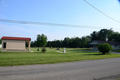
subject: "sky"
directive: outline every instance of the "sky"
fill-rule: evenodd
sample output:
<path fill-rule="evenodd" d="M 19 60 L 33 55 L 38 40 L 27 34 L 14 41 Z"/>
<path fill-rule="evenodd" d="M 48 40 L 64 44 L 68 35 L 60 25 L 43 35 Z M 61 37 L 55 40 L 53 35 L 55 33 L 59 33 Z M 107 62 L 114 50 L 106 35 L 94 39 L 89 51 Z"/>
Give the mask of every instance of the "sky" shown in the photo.
<path fill-rule="evenodd" d="M 74 25 L 73 27 L 67 26 L 69 27 L 64 26 L 60 26 L 56 25 L 57 26 L 50 25 L 46 25 L 28 24 L 12 23 L 4 22 L 0 22 L 0 39 L 2 36 L 21 37 L 29 37 L 33 40 L 32 41 L 36 40 L 38 34 L 43 34 L 47 36 L 48 40 L 48 41 L 57 40 L 62 40 L 66 37 L 72 38 L 73 37 L 80 37 L 89 35 L 94 31 L 98 31 L 101 29 L 111 29 L 117 32 L 120 32 L 120 23 L 118 22 L 117 21 L 120 21 L 120 2 L 119 4 L 118 0 L 85 0 L 88 2 L 104 13 L 116 20 L 118 20 L 116 21 L 113 20 L 104 15 L 92 7 L 83 0 L 0 0 L 0 19 L 11 20 L 25 21 L 36 22 L 50 23 L 63 24 L 75 25 L 79 25 L 79 27 L 75 27 Z"/>

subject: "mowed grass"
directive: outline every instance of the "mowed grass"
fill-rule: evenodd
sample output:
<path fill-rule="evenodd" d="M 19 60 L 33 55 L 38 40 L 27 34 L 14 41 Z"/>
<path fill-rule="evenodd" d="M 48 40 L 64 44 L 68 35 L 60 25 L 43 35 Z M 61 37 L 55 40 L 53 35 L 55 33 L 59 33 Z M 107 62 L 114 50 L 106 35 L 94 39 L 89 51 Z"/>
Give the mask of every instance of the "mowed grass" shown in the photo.
<path fill-rule="evenodd" d="M 49 64 L 56 63 L 71 62 L 77 61 L 90 60 L 104 59 L 109 58 L 115 58 L 120 57 L 120 54 L 110 54 L 104 55 L 100 54 L 97 52 L 83 51 L 87 49 L 82 49 L 78 48 L 80 49 L 76 48 L 78 49 L 72 48 L 67 48 L 66 51 L 68 53 L 61 53 L 59 52 L 63 52 L 64 49 L 62 48 L 59 49 L 61 50 L 55 50 L 58 48 L 52 48 L 54 49 L 47 48 L 47 49 L 46 53 L 41 53 L 41 49 L 40 51 L 37 51 L 37 48 L 31 48 L 31 51 L 35 51 L 33 52 L 0 52 L 0 66 L 10 66 L 25 65 L 41 64 Z"/>
<path fill-rule="evenodd" d="M 115 52 L 120 52 L 120 50 L 111 50 Z"/>

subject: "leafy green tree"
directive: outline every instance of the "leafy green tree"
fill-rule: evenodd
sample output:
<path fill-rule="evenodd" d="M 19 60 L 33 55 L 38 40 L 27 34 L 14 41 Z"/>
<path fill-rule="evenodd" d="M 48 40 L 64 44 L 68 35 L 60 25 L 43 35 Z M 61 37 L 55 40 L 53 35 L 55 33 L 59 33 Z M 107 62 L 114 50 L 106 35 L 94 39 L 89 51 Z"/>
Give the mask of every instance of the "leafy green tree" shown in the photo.
<path fill-rule="evenodd" d="M 0 43 L 1 45 L 2 41 L 0 38 Z"/>
<path fill-rule="evenodd" d="M 69 47 L 70 39 L 69 37 L 65 37 L 63 41 L 63 46 L 65 47 Z"/>
<path fill-rule="evenodd" d="M 97 32 L 98 31 L 93 31 L 91 34 L 91 39 L 92 41 L 95 40 L 107 41 L 109 37 L 110 37 L 113 32 L 113 30 L 111 29 L 101 29 L 101 30 Z"/>
<path fill-rule="evenodd" d="M 120 42 L 120 33 L 116 32 L 115 32 L 109 37 L 108 41 L 111 41 Z"/>
<path fill-rule="evenodd" d="M 37 47 L 41 47 L 39 46 L 43 47 L 47 45 L 47 35 L 46 37 L 43 33 L 42 35 L 38 34 L 37 37 L 37 42 L 36 40 L 37 46 Z"/>
<path fill-rule="evenodd" d="M 81 48 L 86 47 L 88 47 L 88 42 L 91 41 L 91 37 L 89 36 L 85 36 L 81 38 L 77 37 L 70 38 L 68 37 L 64 38 L 63 42 L 62 40 L 60 40 L 48 41 L 48 43 L 47 47 L 64 47 L 72 48 L 83 47 Z M 50 45 L 51 45 L 52 46 L 50 46 Z"/>
<path fill-rule="evenodd" d="M 52 45 L 51 41 L 48 41 L 46 46 L 48 47 L 52 47 Z"/>
<path fill-rule="evenodd" d="M 31 47 L 37 47 L 37 42 L 35 41 L 31 41 Z"/>
<path fill-rule="evenodd" d="M 111 35 L 113 31 L 110 29 L 111 30 L 106 29 L 102 29 L 98 32 L 99 36 L 99 40 L 103 41 L 107 41 L 110 36 Z"/>
<path fill-rule="evenodd" d="M 91 40 L 98 40 L 99 39 L 98 32 L 97 31 L 93 31 L 91 34 Z"/>
<path fill-rule="evenodd" d="M 60 40 L 56 40 L 57 47 L 60 47 Z"/>
<path fill-rule="evenodd" d="M 71 38 L 69 43 L 69 47 L 74 48 L 78 47 L 77 46 L 75 40 L 75 38 Z"/>
<path fill-rule="evenodd" d="M 86 37 L 84 35 L 81 39 L 82 45 L 82 47 L 87 47 L 88 42 Z"/>
<path fill-rule="evenodd" d="M 51 47 L 49 46 L 54 47 L 68 47 L 72 48 L 81 47 L 81 48 L 86 47 L 84 48 L 89 47 L 91 46 L 87 44 L 90 43 L 88 42 L 95 40 L 108 41 L 106 40 L 112 41 L 113 40 L 119 42 L 120 42 L 120 33 L 117 33 L 115 32 L 111 29 L 102 29 L 99 31 L 93 31 L 90 35 L 81 37 L 82 38 L 77 37 L 69 38 L 70 37 L 65 37 L 64 40 L 60 40 L 48 41 L 48 43 L 47 47 Z"/>

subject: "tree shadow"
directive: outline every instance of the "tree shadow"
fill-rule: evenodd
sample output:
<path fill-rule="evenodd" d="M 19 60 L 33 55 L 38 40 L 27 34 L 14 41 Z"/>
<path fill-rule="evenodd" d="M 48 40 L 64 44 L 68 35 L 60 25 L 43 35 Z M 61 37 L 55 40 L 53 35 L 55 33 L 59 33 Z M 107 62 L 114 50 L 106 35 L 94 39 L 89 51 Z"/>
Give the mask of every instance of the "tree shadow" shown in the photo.
<path fill-rule="evenodd" d="M 82 54 L 85 55 L 106 55 L 104 54 L 96 53 L 98 54 Z"/>
<path fill-rule="evenodd" d="M 92 51 L 86 50 L 68 50 L 76 53 L 96 53 L 96 51 Z"/>

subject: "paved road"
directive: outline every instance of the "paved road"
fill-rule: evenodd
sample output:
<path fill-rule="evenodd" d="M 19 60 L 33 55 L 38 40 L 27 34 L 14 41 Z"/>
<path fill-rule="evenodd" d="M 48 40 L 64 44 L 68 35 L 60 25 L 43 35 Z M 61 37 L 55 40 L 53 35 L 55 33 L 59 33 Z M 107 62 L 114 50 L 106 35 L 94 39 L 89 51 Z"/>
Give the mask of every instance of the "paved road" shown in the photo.
<path fill-rule="evenodd" d="M 120 58 L 113 58 L 111 59 L 94 60 L 83 61 L 73 62 L 65 63 L 53 64 L 37 65 L 20 66 L 8 67 L 0 67 L 0 80 L 116 80 L 116 78 L 120 78 Z"/>
<path fill-rule="evenodd" d="M 112 52 L 110 53 L 120 54 L 120 52 Z"/>

